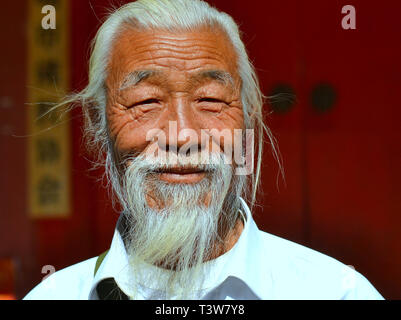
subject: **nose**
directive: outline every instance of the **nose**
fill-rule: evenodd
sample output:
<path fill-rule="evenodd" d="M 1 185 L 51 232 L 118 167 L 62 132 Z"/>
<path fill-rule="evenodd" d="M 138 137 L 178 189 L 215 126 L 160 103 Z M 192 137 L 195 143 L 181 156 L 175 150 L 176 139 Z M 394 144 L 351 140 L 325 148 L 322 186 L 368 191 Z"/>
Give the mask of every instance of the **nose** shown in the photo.
<path fill-rule="evenodd" d="M 159 145 L 160 148 L 166 151 L 188 154 L 196 150 L 200 151 L 202 150 L 201 135 L 201 129 L 195 113 L 191 106 L 190 102 L 182 97 L 180 98 L 175 98 L 168 107 L 168 115 L 166 118 L 166 123 L 163 125 L 166 138 L 165 142 Z"/>

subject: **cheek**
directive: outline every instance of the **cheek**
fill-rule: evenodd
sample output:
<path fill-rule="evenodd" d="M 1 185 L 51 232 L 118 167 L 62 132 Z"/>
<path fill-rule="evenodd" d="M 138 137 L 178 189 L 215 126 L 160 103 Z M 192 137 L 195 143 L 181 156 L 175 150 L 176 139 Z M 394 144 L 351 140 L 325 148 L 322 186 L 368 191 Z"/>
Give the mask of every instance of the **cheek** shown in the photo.
<path fill-rule="evenodd" d="M 145 149 L 151 139 L 149 135 L 156 126 L 154 118 L 150 119 L 146 117 L 136 117 L 130 110 L 118 110 L 108 114 L 108 119 L 111 136 L 114 141 L 116 149 L 120 152 L 131 152 L 129 151 L 141 152 Z"/>
<path fill-rule="evenodd" d="M 223 111 L 218 115 L 209 116 L 204 115 L 200 117 L 202 128 L 207 130 L 212 138 L 212 141 L 209 141 L 211 150 L 216 150 L 223 151 L 228 147 L 234 150 L 234 143 L 238 142 L 238 130 L 244 130 L 243 115 L 241 108 L 228 108 L 224 111 Z M 239 139 L 239 143 L 241 143 L 241 139 Z"/>

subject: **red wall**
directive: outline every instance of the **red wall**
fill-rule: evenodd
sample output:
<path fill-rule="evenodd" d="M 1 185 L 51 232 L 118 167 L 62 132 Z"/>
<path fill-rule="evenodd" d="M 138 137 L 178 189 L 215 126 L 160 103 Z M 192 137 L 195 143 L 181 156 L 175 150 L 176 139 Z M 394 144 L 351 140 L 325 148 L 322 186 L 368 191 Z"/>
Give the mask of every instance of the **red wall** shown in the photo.
<path fill-rule="evenodd" d="M 210 2 L 233 16 L 244 32 L 244 40 L 261 80 L 262 89 L 266 95 L 279 83 L 287 84 L 294 90 L 297 99 L 291 109 L 284 113 L 269 114 L 271 106 L 266 106 L 266 120 L 278 140 L 286 174 L 286 187 L 280 178 L 277 183 L 278 168 L 270 154 L 267 143 L 263 163 L 263 194 L 259 196 L 260 206 L 253 212 L 258 225 L 264 230 L 305 245 L 352 265 L 369 279 L 386 298 L 401 298 L 401 216 L 400 125 L 401 110 L 398 96 L 401 82 L 401 22 L 399 15 L 401 4 L 398 0 L 388 0 L 382 4 L 358 0 L 351 1 L 356 9 L 357 30 L 342 30 L 341 25 L 341 9 L 348 1 L 289 0 L 248 2 L 215 0 Z M 25 192 L 25 140 L 10 137 L 9 130 L 24 134 L 24 122 L 26 41 L 24 31 L 25 1 L 10 2 L 9 11 L 1 13 L 2 24 L 16 25 L 16 32 L 1 34 L 9 49 L 1 52 L 1 97 L 12 97 L 12 106 L 1 108 L 1 146 L 3 151 L 0 160 L 3 168 L 0 183 L 2 209 L 0 217 L 0 257 L 12 257 L 17 263 L 17 293 L 20 298 L 42 278 L 41 267 L 50 264 L 59 269 L 96 255 L 105 250 L 109 245 L 117 216 L 111 208 L 105 191 L 96 180 L 101 172 L 88 171 L 90 165 L 82 145 L 81 130 L 82 121 L 79 110 L 73 111 L 72 132 L 72 196 L 73 212 L 68 220 L 29 220 L 26 216 Z M 88 1 L 71 0 L 71 89 L 81 90 L 87 82 L 88 45 L 105 13 L 106 0 L 98 1 L 90 6 Z M 313 89 L 321 82 L 330 84 L 336 94 L 335 104 L 328 112 L 318 112 L 312 107 L 311 96 Z"/>

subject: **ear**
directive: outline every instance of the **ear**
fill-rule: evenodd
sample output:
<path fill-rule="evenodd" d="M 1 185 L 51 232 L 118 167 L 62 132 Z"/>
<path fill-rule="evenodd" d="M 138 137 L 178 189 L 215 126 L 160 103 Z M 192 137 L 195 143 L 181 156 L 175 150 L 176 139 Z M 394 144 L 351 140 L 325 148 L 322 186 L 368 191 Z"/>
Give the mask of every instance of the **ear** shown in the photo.
<path fill-rule="evenodd" d="M 103 147 L 99 143 L 100 139 L 99 134 L 102 134 L 102 130 L 100 130 L 100 126 L 102 115 L 100 114 L 99 107 L 93 102 L 82 102 L 81 105 L 84 121 L 83 129 L 84 141 L 88 152 L 96 155 L 97 153 Z"/>
<path fill-rule="evenodd" d="M 96 132 L 99 128 L 99 124 L 101 124 L 103 120 L 103 117 L 106 117 L 106 110 L 108 101 L 107 96 L 108 96 L 107 87 L 104 83 L 99 91 L 98 88 L 96 95 L 91 94 L 89 98 L 83 100 L 81 104 L 84 117 L 85 125 L 88 133 L 92 134 L 96 134 Z M 107 121 L 107 117 L 105 120 Z"/>
<path fill-rule="evenodd" d="M 85 124 L 87 128 L 93 128 L 97 126 L 95 125 L 100 122 L 100 115 L 99 108 L 95 103 L 91 102 L 92 103 L 87 103 L 82 105 L 82 108 L 85 119 Z M 88 130 L 91 131 L 90 129 Z"/>

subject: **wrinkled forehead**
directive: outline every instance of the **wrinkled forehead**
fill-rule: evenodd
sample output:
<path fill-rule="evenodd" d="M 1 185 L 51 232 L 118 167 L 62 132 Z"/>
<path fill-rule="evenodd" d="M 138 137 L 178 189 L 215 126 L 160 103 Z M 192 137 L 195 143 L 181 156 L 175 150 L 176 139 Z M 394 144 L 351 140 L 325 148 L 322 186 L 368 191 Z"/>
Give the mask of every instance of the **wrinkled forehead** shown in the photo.
<path fill-rule="evenodd" d="M 131 73 L 136 70 L 154 70 L 166 73 L 171 71 L 184 73 L 190 75 L 201 72 L 203 70 L 215 70 L 231 78 L 234 82 L 238 81 L 237 68 L 237 60 L 234 48 L 225 32 L 218 28 L 212 29 L 209 27 L 204 27 L 189 31 L 178 31 L 174 32 L 166 30 L 155 29 L 141 30 L 126 27 L 121 29 L 113 43 L 107 70 L 107 81 L 109 85 L 113 83 L 117 86 L 121 86 L 125 78 Z"/>

